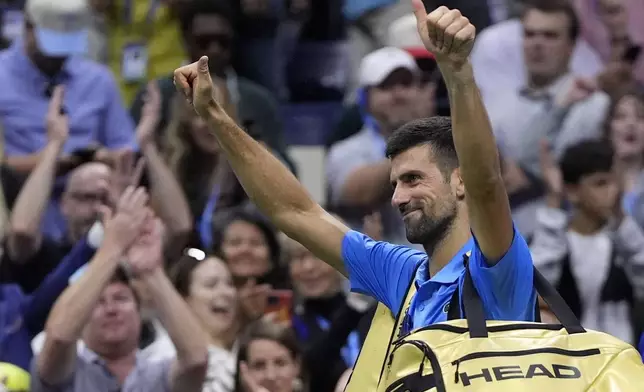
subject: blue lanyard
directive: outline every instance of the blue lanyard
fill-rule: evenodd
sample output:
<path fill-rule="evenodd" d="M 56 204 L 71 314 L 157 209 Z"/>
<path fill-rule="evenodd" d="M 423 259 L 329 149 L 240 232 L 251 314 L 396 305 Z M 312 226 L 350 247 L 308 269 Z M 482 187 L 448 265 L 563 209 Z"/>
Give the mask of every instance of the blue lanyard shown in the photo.
<path fill-rule="evenodd" d="M 359 335 L 357 331 L 352 331 L 349 335 L 345 344 L 341 349 L 340 354 L 343 360 L 348 368 L 353 368 L 359 354 L 361 346 L 360 341 Z M 323 331 L 327 331 L 330 327 L 329 321 L 319 316 L 315 318 L 319 326 Z"/>
<path fill-rule="evenodd" d="M 213 236 L 212 229 L 212 220 L 216 207 L 220 193 L 219 184 L 215 184 L 198 222 L 197 227 L 202 246 L 207 249 L 211 249 Z"/>

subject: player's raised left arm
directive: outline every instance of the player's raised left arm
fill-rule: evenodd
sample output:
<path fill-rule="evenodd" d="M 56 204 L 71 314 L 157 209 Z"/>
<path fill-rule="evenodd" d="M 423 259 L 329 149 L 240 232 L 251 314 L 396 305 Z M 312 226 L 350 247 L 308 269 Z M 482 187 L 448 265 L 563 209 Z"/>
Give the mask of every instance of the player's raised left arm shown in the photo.
<path fill-rule="evenodd" d="M 500 260 L 510 247 L 513 241 L 514 231 L 507 194 L 501 177 L 499 158 L 494 135 L 479 91 L 475 83 L 473 72 L 469 57 L 475 39 L 475 27 L 457 10 L 452 10 L 442 6 L 427 15 L 421 0 L 413 0 L 420 35 L 427 49 L 434 54 L 446 84 L 449 97 L 454 141 L 459 161 L 460 174 L 464 183 L 471 227 L 482 251 L 489 264 L 494 264 Z"/>

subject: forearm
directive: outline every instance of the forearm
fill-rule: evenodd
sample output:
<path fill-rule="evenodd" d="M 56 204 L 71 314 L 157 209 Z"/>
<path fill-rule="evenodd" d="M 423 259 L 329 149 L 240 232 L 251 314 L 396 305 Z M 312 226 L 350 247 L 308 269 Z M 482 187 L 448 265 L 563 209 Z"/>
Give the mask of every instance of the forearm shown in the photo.
<path fill-rule="evenodd" d="M 385 200 L 391 196 L 391 188 L 389 184 L 390 168 L 389 160 L 384 160 L 378 163 L 361 167 L 355 170 L 348 176 L 342 189 L 340 201 L 342 205 L 365 207 L 369 208 Z"/>
<path fill-rule="evenodd" d="M 184 194 L 176 178 L 164 161 L 158 149 L 154 144 L 150 144 L 142 148 L 143 155 L 146 161 L 148 174 L 150 178 L 152 199 L 155 199 L 158 209 L 157 213 L 165 224 L 173 248 L 178 247 L 183 247 L 185 241 L 191 232 L 192 228 L 192 218 L 188 204 Z"/>
<path fill-rule="evenodd" d="M 113 252 L 106 248 L 97 253 L 88 265 L 87 269 L 75 283 L 68 287 L 55 304 L 47 321 L 45 329 L 46 335 L 44 346 L 38 358 L 38 369 L 39 377 L 48 384 L 55 386 L 69 379 L 73 372 L 76 359 L 76 345 L 81 336 L 82 331 L 98 301 L 104 288 L 109 282 L 117 266 L 122 252 Z"/>
<path fill-rule="evenodd" d="M 55 270 L 50 273 L 31 296 L 32 299 L 25 315 L 25 321 L 33 337 L 37 335 L 43 328 L 49 313 L 55 301 L 67 287 L 70 278 L 77 270 L 88 262 L 94 254 L 95 248 L 89 245 L 87 240 L 83 239 L 76 244 L 69 254 L 68 253 Z"/>
<path fill-rule="evenodd" d="M 471 65 L 468 61 L 457 72 L 441 65 L 441 70 L 446 84 L 451 108 L 452 128 L 455 147 L 459 161 L 460 173 L 469 193 L 476 192 L 489 193 L 491 187 L 501 182 L 500 165 L 497 147 L 490 123 L 477 86 L 476 86 Z"/>
<path fill-rule="evenodd" d="M 154 302 L 154 306 L 177 351 L 177 360 L 181 370 L 203 365 L 207 360 L 207 349 L 208 341 L 206 335 L 198 321 L 186 303 L 176 291 L 162 269 L 160 267 L 157 271 L 144 278 L 145 283 Z"/>
<path fill-rule="evenodd" d="M 266 214 L 288 235 L 293 234 L 288 232 L 288 217 L 290 213 L 306 212 L 315 210 L 317 205 L 304 188 L 293 175 L 275 156 L 236 125 L 220 107 L 213 103 L 210 107 L 206 120 L 211 131 L 215 133 L 230 165 L 251 200 Z"/>
<path fill-rule="evenodd" d="M 48 319 L 46 327 L 47 339 L 55 340 L 65 344 L 75 344 L 81 333 L 98 301 L 103 290 L 110 281 L 118 266 L 122 256 L 122 252 L 105 247 L 100 249 L 88 264 L 86 269 L 79 279 L 67 288 L 56 302 Z"/>
<path fill-rule="evenodd" d="M 20 191 L 10 216 L 11 231 L 8 240 L 8 249 L 13 259 L 17 261 L 24 259 L 23 255 L 32 252 L 37 245 L 41 235 L 40 230 L 41 222 L 51 195 L 56 175 L 56 162 L 62 150 L 63 142 L 50 142 L 39 154 L 39 163 L 31 173 Z"/>

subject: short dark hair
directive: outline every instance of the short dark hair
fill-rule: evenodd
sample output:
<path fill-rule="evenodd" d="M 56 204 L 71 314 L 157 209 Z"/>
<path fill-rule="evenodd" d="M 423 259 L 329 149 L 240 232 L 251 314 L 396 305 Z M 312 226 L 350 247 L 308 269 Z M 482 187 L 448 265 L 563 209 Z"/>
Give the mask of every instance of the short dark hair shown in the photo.
<path fill-rule="evenodd" d="M 422 145 L 426 145 L 430 147 L 438 159 L 437 163 L 444 175 L 450 175 L 451 171 L 458 167 L 458 161 L 452 133 L 452 126 L 450 117 L 444 116 L 433 116 L 435 117 L 424 118 L 411 121 L 394 131 L 387 141 L 386 152 L 386 157 L 391 159 L 411 148 Z"/>
<path fill-rule="evenodd" d="M 530 10 L 537 10 L 546 13 L 564 13 L 568 18 L 570 23 L 569 30 L 569 38 L 575 42 L 579 36 L 581 28 L 579 19 L 570 0 L 526 0 L 521 14 L 521 19 L 523 19 Z"/>
<path fill-rule="evenodd" d="M 597 173 L 606 173 L 612 171 L 613 163 L 613 149 L 610 143 L 607 143 L 601 140 L 586 140 L 569 147 L 565 151 L 560 162 L 560 167 L 564 184 L 570 185 L 576 185 L 585 177 Z"/>
<path fill-rule="evenodd" d="M 181 6 L 180 16 L 179 18 L 181 30 L 185 36 L 191 33 L 194 20 L 198 15 L 216 15 L 228 21 L 233 26 L 235 27 L 237 15 L 234 8 L 231 6 L 230 1 L 224 0 L 193 0 Z"/>

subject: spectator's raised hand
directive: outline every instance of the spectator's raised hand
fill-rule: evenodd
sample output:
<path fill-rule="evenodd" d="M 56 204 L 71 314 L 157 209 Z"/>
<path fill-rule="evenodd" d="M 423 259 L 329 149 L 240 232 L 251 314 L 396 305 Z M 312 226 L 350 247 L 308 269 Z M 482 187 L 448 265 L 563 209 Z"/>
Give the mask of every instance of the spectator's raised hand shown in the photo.
<path fill-rule="evenodd" d="M 126 252 L 139 236 L 143 229 L 151 214 L 151 210 L 147 207 L 148 197 L 146 190 L 142 187 L 136 188 L 130 185 L 123 193 L 119 199 L 115 209 L 104 206 L 101 211 L 103 217 L 104 237 L 102 246 L 117 250 L 124 253 Z"/>
<path fill-rule="evenodd" d="M 69 123 L 68 116 L 63 112 L 64 92 L 64 87 L 61 85 L 57 85 L 54 89 L 49 104 L 48 111 L 46 117 L 46 124 L 48 139 L 51 141 L 55 141 L 63 143 L 67 140 L 69 133 Z"/>
<path fill-rule="evenodd" d="M 244 314 L 248 320 L 256 320 L 262 317 L 266 310 L 268 303 L 268 298 L 272 288 L 269 284 L 256 284 L 252 278 L 247 283 L 238 290 L 241 308 Z"/>
<path fill-rule="evenodd" d="M 161 105 L 162 101 L 161 94 L 158 84 L 154 81 L 148 83 L 143 105 L 141 117 L 136 130 L 136 136 L 139 146 L 143 149 L 150 143 L 154 142 L 154 138 L 161 116 Z"/>
<path fill-rule="evenodd" d="M 124 150 L 117 153 L 114 158 L 112 171 L 110 176 L 109 195 L 110 204 L 113 205 L 116 203 L 127 188 L 133 186 L 137 186 L 140 182 L 143 172 L 145 166 L 145 162 L 142 158 L 135 162 L 136 157 L 134 152 L 130 150 Z"/>
<path fill-rule="evenodd" d="M 457 69 L 466 62 L 473 46 L 476 30 L 474 26 L 470 23 L 469 19 L 462 15 L 460 11 L 456 9 L 451 10 L 442 5 L 428 15 L 422 0 L 412 0 L 415 11 L 418 31 L 424 45 L 429 52 L 433 53 L 438 63 L 447 63 L 453 68 Z"/>
<path fill-rule="evenodd" d="M 197 113 L 202 116 L 206 115 L 209 105 L 216 104 L 214 93 L 213 81 L 210 74 L 208 64 L 208 56 L 202 56 L 198 61 L 188 65 L 179 68 L 174 71 L 174 83 L 177 89 L 192 105 Z"/>
<path fill-rule="evenodd" d="M 154 272 L 163 266 L 163 228 L 161 220 L 157 218 L 150 212 L 143 224 L 140 232 L 127 254 L 127 262 L 133 275 L 139 277 L 147 275 Z"/>
<path fill-rule="evenodd" d="M 594 92 L 598 90 L 598 86 L 596 82 L 591 79 L 578 77 L 574 79 L 567 90 L 564 90 L 564 93 L 555 98 L 555 104 L 562 108 L 567 108 L 591 96 Z"/>
<path fill-rule="evenodd" d="M 564 185 L 561 171 L 557 162 L 550 151 L 550 147 L 547 141 L 542 141 L 540 144 L 539 159 L 542 176 L 546 190 L 546 198 L 549 206 L 555 208 L 560 208 L 561 202 L 563 195 L 563 189 Z"/>
<path fill-rule="evenodd" d="M 243 360 L 240 364 L 240 375 L 241 383 L 243 387 L 243 391 L 248 392 L 269 392 L 269 390 L 261 386 L 253 377 L 250 371 L 249 371 L 247 363 Z"/>

